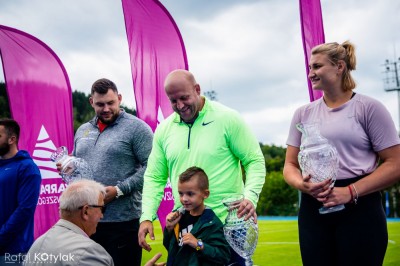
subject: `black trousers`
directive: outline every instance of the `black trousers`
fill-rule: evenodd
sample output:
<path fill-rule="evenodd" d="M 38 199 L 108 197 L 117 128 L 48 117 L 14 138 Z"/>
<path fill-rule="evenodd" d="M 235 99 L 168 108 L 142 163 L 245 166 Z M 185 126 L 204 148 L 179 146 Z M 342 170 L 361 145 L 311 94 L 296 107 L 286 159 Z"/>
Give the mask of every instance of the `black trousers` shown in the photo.
<path fill-rule="evenodd" d="M 302 193 L 300 210 L 298 220 L 300 246 L 303 265 L 307 266 L 314 265 L 318 266 L 322 265 L 327 266 L 334 265 L 347 266 L 345 265 L 382 266 L 387 247 L 388 241 L 388 236 L 386 219 L 381 200 L 381 195 L 379 191 L 359 198 L 357 205 L 350 203 L 345 205 L 345 210 L 327 214 L 319 214 L 318 209 L 323 205 L 308 194 Z M 348 180 L 338 180 L 334 186 L 343 187 L 355 182 L 361 178 L 355 178 Z"/>
<path fill-rule="evenodd" d="M 124 222 L 100 222 L 97 227 L 96 232 L 91 238 L 105 248 L 106 251 L 110 254 L 114 261 L 115 266 L 127 266 L 125 265 L 141 266 L 142 250 L 138 243 L 138 239 L 139 219 L 135 219 L 130 221 Z"/>

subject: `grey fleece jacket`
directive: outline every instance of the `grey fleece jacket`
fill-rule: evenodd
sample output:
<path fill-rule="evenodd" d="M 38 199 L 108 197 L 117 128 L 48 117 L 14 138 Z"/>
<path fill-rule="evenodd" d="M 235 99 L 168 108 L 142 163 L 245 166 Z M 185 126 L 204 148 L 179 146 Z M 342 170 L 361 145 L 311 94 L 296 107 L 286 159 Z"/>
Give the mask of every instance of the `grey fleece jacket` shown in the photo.
<path fill-rule="evenodd" d="M 148 157 L 151 151 L 153 135 L 152 131 L 146 123 L 121 109 L 121 111 L 115 122 L 107 126 L 101 134 L 97 125 L 97 117 L 80 126 L 75 134 L 73 155 L 82 158 L 87 161 L 92 168 L 95 180 L 106 186 L 118 186 L 124 195 L 112 201 L 107 205 L 107 209 L 101 222 L 121 222 L 139 218 L 142 212 L 141 207 L 143 183 L 143 176 L 146 169 Z"/>

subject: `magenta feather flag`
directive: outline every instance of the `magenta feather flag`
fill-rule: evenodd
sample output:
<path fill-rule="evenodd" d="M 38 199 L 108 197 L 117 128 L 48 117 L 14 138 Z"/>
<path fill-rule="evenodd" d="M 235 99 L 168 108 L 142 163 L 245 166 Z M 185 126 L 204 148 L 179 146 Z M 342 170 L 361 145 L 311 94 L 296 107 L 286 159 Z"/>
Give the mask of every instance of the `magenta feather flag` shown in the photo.
<path fill-rule="evenodd" d="M 73 122 L 71 89 L 67 73 L 59 58 L 47 45 L 38 39 L 24 32 L 8 27 L 0 25 L 0 49 L 6 86 L 12 117 L 20 124 L 21 132 L 19 143 L 19 148 L 28 151 L 41 171 L 42 179 L 41 191 L 35 214 L 35 238 L 46 232 L 59 218 L 58 201 L 60 193 L 65 189 L 65 185 L 58 174 L 55 163 L 51 162 L 49 158 L 51 153 L 59 146 L 63 145 L 72 151 L 73 141 Z"/>
<path fill-rule="evenodd" d="M 183 41 L 178 28 L 172 17 L 163 5 L 158 0 L 122 0 L 126 30 L 129 47 L 130 58 L 135 97 L 138 117 L 145 121 L 154 131 L 159 123 L 173 112 L 170 102 L 164 90 L 164 81 L 166 77 L 172 70 L 179 69 L 188 69 L 186 53 Z M 158 216 L 162 227 L 164 228 L 166 215 L 172 210 L 174 204 L 173 200 L 171 187 L 168 183 L 165 189 L 163 198 L 158 211 Z"/>
<path fill-rule="evenodd" d="M 301 27 L 303 44 L 305 59 L 307 77 L 309 93 L 311 102 L 323 96 L 322 91 L 313 91 L 310 80 L 308 78 L 309 70 L 308 66 L 312 48 L 317 45 L 325 42 L 322 14 L 320 0 L 300 0 L 300 11 Z"/>
<path fill-rule="evenodd" d="M 163 84 L 166 76 L 173 70 L 178 69 L 188 69 L 186 54 L 184 44 L 178 28 L 170 14 L 160 2 L 156 0 L 122 0 L 127 36 L 128 40 L 133 83 L 138 117 L 142 119 L 149 124 L 154 131 L 161 111 L 163 117 L 170 115 L 173 111 L 164 90 Z"/>

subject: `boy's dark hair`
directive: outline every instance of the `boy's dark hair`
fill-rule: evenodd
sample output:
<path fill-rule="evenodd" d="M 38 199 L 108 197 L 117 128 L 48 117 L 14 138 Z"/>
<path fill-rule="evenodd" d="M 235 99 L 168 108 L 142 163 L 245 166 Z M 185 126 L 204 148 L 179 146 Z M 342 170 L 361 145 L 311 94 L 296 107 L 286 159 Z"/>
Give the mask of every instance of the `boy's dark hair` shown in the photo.
<path fill-rule="evenodd" d="M 105 78 L 103 78 L 94 82 L 91 89 L 91 94 L 93 97 L 94 93 L 102 94 L 106 94 L 110 88 L 113 91 L 118 94 L 118 90 L 116 86 L 112 81 Z"/>
<path fill-rule="evenodd" d="M 4 126 L 6 132 L 8 137 L 16 136 L 17 142 L 18 142 L 20 134 L 20 127 L 18 123 L 14 120 L 13 119 L 3 118 L 4 119 L 0 119 L 0 125 Z"/>
<path fill-rule="evenodd" d="M 204 170 L 198 167 L 194 166 L 187 169 L 187 170 L 180 174 L 179 179 L 179 183 L 183 183 L 189 181 L 195 176 L 197 177 L 197 181 L 198 185 L 201 190 L 205 190 L 209 188 L 209 184 L 208 177 Z"/>

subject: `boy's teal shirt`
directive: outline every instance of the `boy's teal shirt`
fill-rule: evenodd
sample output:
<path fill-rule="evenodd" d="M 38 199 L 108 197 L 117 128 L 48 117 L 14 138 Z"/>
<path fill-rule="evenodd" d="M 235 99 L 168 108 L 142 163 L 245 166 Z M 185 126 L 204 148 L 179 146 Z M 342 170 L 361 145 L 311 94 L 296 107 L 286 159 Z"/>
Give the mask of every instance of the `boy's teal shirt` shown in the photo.
<path fill-rule="evenodd" d="M 148 220 L 152 221 L 156 219 L 156 212 L 163 196 L 164 189 L 169 176 L 175 201 L 175 208 L 181 205 L 179 201 L 179 194 L 177 190 L 178 178 L 180 174 L 190 167 L 195 166 L 202 168 L 208 176 L 210 187 L 210 196 L 205 202 L 216 214 L 223 223 L 227 215 L 226 207 L 222 203 L 223 199 L 237 193 L 241 193 L 256 206 L 265 180 L 265 161 L 258 142 L 254 135 L 237 112 L 223 105 L 205 98 L 205 103 L 193 125 L 189 125 L 183 122 L 178 114 L 174 113 L 161 123 L 155 131 L 152 150 L 148 162 L 144 178 L 144 182 L 142 208 L 143 212 L 139 221 Z M 246 172 L 246 182 L 243 184 L 241 164 Z"/>

